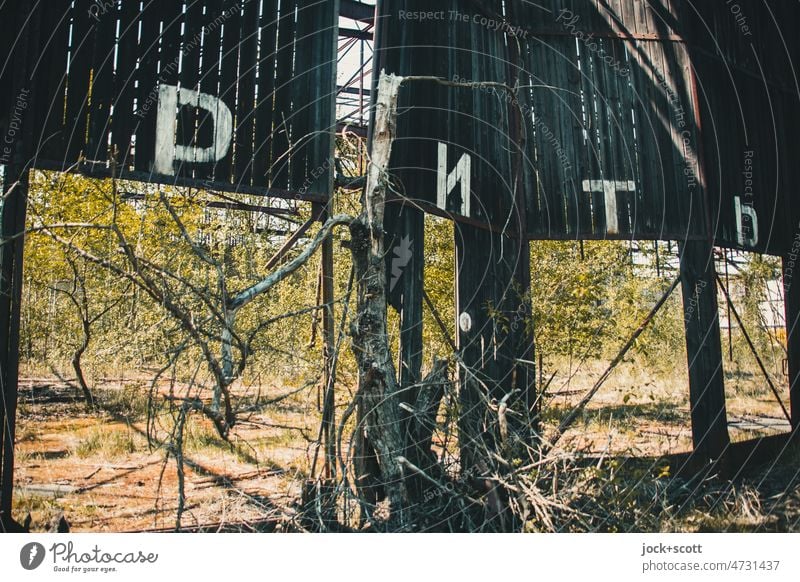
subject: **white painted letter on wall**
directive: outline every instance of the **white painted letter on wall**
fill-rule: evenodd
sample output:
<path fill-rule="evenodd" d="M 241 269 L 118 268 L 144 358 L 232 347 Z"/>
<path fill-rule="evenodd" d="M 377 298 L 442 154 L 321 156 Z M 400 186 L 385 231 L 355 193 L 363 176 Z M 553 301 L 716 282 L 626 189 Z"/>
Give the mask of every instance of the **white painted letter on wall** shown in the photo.
<path fill-rule="evenodd" d="M 624 191 L 635 192 L 636 186 L 634 181 L 593 180 L 583 180 L 582 187 L 584 192 L 603 192 L 607 230 L 608 234 L 619 234 L 619 226 L 617 210 L 617 192 Z"/>
<path fill-rule="evenodd" d="M 177 87 L 163 84 L 159 86 L 159 93 L 156 129 L 156 147 L 154 165 L 154 173 L 166 175 L 175 175 L 174 162 L 211 163 L 219 161 L 227 154 L 231 144 L 233 132 L 233 115 L 223 101 L 211 95 L 192 90 L 181 88 L 179 92 Z M 213 137 L 211 146 L 203 147 L 184 145 L 176 145 L 177 115 L 179 106 L 189 106 L 208 111 L 213 119 Z"/>
<path fill-rule="evenodd" d="M 734 196 L 734 202 L 736 218 L 737 236 L 737 241 L 740 246 L 756 247 L 759 237 L 757 214 L 755 210 L 750 204 L 742 204 L 739 196 Z M 744 216 L 749 217 L 749 225 L 746 226 L 744 222 Z"/>
<path fill-rule="evenodd" d="M 460 215 L 470 217 L 470 190 L 471 158 L 466 152 L 462 155 L 452 172 L 448 173 L 447 152 L 447 145 L 439 141 L 438 148 L 437 194 L 437 206 L 443 210 L 447 210 L 447 197 L 460 182 L 460 194 L 461 200 Z"/>

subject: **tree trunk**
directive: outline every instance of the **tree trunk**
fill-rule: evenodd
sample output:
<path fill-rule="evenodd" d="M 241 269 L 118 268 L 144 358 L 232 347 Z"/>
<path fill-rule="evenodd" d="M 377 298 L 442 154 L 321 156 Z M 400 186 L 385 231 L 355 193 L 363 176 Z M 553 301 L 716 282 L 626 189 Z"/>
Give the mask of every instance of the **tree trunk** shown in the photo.
<path fill-rule="evenodd" d="M 364 198 L 364 211 L 350 226 L 352 239 L 351 248 L 357 282 L 357 314 L 351 328 L 355 356 L 358 364 L 359 384 L 359 405 L 363 414 L 363 437 L 375 451 L 380 471 L 380 478 L 388 503 L 387 523 L 392 530 L 402 529 L 407 521 L 408 494 L 401 465 L 397 459 L 404 455 L 404 440 L 402 432 L 396 373 L 388 341 L 387 322 L 386 273 L 384 258 L 384 243 L 383 220 L 386 191 L 385 171 L 388 166 L 395 126 L 397 97 L 402 78 L 382 73 L 380 77 L 370 164 Z"/>
<path fill-rule="evenodd" d="M 232 330 L 235 323 L 236 312 L 233 310 L 228 310 L 225 314 L 225 319 L 224 326 L 221 333 L 221 348 L 222 378 L 215 383 L 212 404 L 212 410 L 216 413 L 220 413 L 222 394 L 232 382 L 233 370 Z"/>
<path fill-rule="evenodd" d="M 88 385 L 83 372 L 81 360 L 83 354 L 88 347 L 90 340 L 90 322 L 82 317 L 83 340 L 81 346 L 76 349 L 73 355 L 71 363 L 78 383 L 88 407 L 94 408 L 94 400 L 92 392 Z"/>

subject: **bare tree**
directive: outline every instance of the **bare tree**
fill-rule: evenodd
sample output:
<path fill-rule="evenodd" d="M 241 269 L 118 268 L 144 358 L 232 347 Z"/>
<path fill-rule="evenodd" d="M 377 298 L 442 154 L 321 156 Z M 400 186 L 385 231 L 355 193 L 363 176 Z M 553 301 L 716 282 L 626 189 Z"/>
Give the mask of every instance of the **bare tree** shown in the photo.
<path fill-rule="evenodd" d="M 49 286 L 50 290 L 64 295 L 75 308 L 75 312 L 79 319 L 81 327 L 81 335 L 80 342 L 73 352 L 71 363 L 76 376 L 76 380 L 88 407 L 93 408 L 95 404 L 95 399 L 92 391 L 86 379 L 82 363 L 82 357 L 88 348 L 92 338 L 92 329 L 95 323 L 116 307 L 124 298 L 124 293 L 112 300 L 93 314 L 87 291 L 86 275 L 73 257 L 68 254 L 64 257 L 72 272 L 72 281 L 66 286 L 57 285 Z"/>

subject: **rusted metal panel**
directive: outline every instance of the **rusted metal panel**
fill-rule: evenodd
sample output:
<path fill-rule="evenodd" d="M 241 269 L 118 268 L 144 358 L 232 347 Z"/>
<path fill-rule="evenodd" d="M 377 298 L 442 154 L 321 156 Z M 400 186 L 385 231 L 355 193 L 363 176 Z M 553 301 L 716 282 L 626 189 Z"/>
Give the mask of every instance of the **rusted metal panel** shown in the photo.
<path fill-rule="evenodd" d="M 3 10 L 39 19 L 49 32 L 29 58 L 42 54 L 48 56 L 32 81 L 42 104 L 31 127 L 41 141 L 34 166 L 72 170 L 80 158 L 92 173 L 108 167 L 108 145 L 115 146 L 119 170 L 148 174 L 152 182 L 194 181 L 219 190 L 283 190 L 321 194 L 319 175 L 331 171 L 324 161 L 328 158 L 334 124 L 335 42 L 338 18 L 336 1 L 298 2 L 294 0 L 178 0 L 166 3 L 149 0 L 98 3 L 91 0 L 52 0 L 43 11 L 26 2 Z M 5 113 L 10 96 L 3 94 Z"/>

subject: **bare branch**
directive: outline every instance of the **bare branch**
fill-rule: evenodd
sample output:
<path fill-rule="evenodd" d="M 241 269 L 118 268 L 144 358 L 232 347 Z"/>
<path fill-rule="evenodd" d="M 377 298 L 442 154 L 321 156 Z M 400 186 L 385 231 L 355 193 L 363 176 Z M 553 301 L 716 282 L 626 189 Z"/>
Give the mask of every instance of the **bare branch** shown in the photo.
<path fill-rule="evenodd" d="M 254 285 L 244 290 L 232 297 L 228 304 L 229 309 L 234 311 L 239 309 L 270 289 L 305 264 L 327 237 L 335 226 L 351 223 L 353 219 L 348 215 L 341 214 L 334 216 L 327 220 L 310 244 L 295 258 Z"/>

